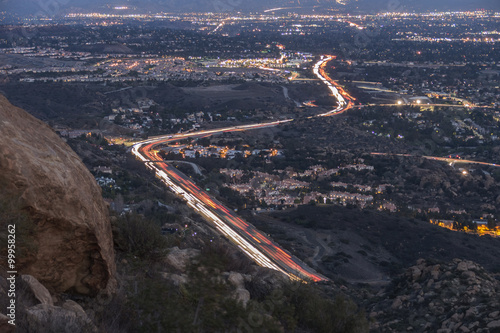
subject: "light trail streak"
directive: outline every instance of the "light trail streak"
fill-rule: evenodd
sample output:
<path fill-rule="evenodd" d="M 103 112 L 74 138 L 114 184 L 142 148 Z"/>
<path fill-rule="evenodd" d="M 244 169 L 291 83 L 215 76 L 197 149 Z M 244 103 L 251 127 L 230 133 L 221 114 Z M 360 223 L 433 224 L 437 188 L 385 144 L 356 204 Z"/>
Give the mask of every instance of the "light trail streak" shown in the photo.
<path fill-rule="evenodd" d="M 315 271 L 297 258 L 287 253 L 252 225 L 244 221 L 215 199 L 211 197 L 175 168 L 166 164 L 153 148 L 157 146 L 182 139 L 206 136 L 224 132 L 241 131 L 271 127 L 294 121 L 294 118 L 266 123 L 244 125 L 187 133 L 175 134 L 160 136 L 141 141 L 132 146 L 131 151 L 139 160 L 143 161 L 148 169 L 152 170 L 159 179 L 173 192 L 186 201 L 187 205 L 197 212 L 213 225 L 223 235 L 233 242 L 250 258 L 260 265 L 281 272 L 293 280 L 312 281 L 328 281 L 328 279 Z M 313 71 L 318 77 L 330 90 L 337 99 L 339 104 L 337 108 L 316 116 L 320 117 L 339 114 L 352 107 L 354 99 L 333 82 L 324 71 L 325 64 L 335 57 L 328 56 L 315 64 Z"/>
<path fill-rule="evenodd" d="M 279 11 L 287 9 L 301 8 L 299 7 L 278 7 L 280 8 L 275 8 L 269 9 L 262 11 L 265 13 L 270 12 Z"/>
<path fill-rule="evenodd" d="M 496 167 L 500 167 L 500 164 L 492 163 L 477 161 L 462 159 L 450 158 L 446 157 L 424 156 L 415 155 L 407 154 L 385 153 L 372 152 L 371 155 L 386 156 L 412 157 L 419 157 L 424 158 L 429 160 L 433 160 L 445 162 L 453 164 L 476 164 L 489 166 Z"/>
<path fill-rule="evenodd" d="M 326 85 L 338 102 L 338 106 L 334 109 L 325 113 L 320 114 L 317 116 L 329 116 L 339 114 L 344 112 L 349 109 L 353 107 L 354 102 L 351 102 L 355 99 L 348 94 L 339 86 L 335 82 L 329 78 L 324 69 L 327 63 L 336 58 L 333 56 L 327 56 L 321 60 L 317 62 L 313 68 L 313 73 Z"/>

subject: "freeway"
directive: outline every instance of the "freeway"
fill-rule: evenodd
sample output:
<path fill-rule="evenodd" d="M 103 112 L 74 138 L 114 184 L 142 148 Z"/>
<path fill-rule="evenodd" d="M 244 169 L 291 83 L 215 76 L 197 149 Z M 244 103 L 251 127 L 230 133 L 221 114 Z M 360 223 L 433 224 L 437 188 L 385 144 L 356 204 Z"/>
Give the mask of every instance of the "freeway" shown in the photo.
<path fill-rule="evenodd" d="M 294 121 L 293 119 L 289 119 L 265 123 L 244 125 L 186 133 L 159 136 L 133 144 L 132 153 L 139 159 L 144 162 L 147 168 L 154 172 L 159 179 L 171 190 L 186 201 L 189 206 L 200 214 L 222 234 L 234 243 L 249 257 L 261 266 L 277 270 L 294 280 L 311 281 L 316 282 L 329 280 L 324 276 L 318 273 L 297 258 L 282 249 L 254 226 L 244 221 L 228 208 L 207 193 L 174 167 L 168 164 L 158 155 L 157 146 L 182 139 L 207 136 L 225 132 L 242 131 L 271 127 Z M 352 107 L 354 99 L 333 82 L 324 72 L 324 68 L 327 62 L 335 57 L 325 56 L 314 67 L 315 74 L 326 84 L 338 101 L 338 107 L 319 116 L 329 116 L 339 114 Z"/>
<path fill-rule="evenodd" d="M 263 233 L 258 230 L 252 225 L 244 221 L 228 208 L 207 193 L 174 167 L 164 162 L 154 147 L 161 144 L 180 139 L 176 136 L 162 140 L 136 144 L 132 149 L 133 154 L 143 161 L 150 170 L 154 171 L 157 177 L 175 193 L 184 199 L 190 207 L 196 211 L 208 221 L 222 234 L 233 242 L 249 257 L 261 266 L 270 268 L 281 272 L 292 279 L 318 282 L 328 280 L 327 278 L 319 274 L 298 259 L 283 250 Z"/>
<path fill-rule="evenodd" d="M 333 56 L 323 56 L 321 60 L 317 62 L 313 68 L 313 72 L 328 88 L 332 92 L 333 96 L 337 99 L 338 106 L 334 109 L 325 113 L 320 114 L 317 116 L 327 116 L 336 115 L 344 112 L 353 107 L 355 98 L 351 96 L 346 92 L 334 81 L 326 74 L 325 69 L 327 63 L 336 58 Z"/>

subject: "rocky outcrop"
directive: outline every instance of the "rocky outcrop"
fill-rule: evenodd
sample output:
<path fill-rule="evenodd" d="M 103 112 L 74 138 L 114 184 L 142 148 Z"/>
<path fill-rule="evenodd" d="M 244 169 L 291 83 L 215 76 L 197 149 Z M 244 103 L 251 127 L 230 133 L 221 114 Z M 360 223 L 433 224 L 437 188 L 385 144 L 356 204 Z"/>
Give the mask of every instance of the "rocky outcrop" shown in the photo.
<path fill-rule="evenodd" d="M 30 275 L 22 275 L 21 278 L 27 285 L 29 288 L 31 292 L 38 301 L 42 304 L 54 305 L 52 297 L 49 292 L 37 279 Z"/>
<path fill-rule="evenodd" d="M 500 281 L 496 280 L 479 265 L 471 261 L 456 259 L 449 263 L 431 263 L 421 259 L 393 284 L 388 289 L 385 295 L 385 299 L 374 306 L 370 315 L 374 320 L 375 324 L 371 331 L 396 332 L 406 331 L 423 332 L 496 332 L 500 330 Z"/>
<path fill-rule="evenodd" d="M 10 318 L 0 313 L 0 332 L 63 332 L 84 333 L 99 332 L 91 318 L 79 304 L 72 300 L 68 299 L 64 300 L 52 295 L 35 277 L 28 275 L 21 275 L 16 280 L 16 299 L 15 326 L 8 323 Z M 0 299 L 7 299 L 7 293 L 5 287 L 7 281 L 4 277 L 0 276 Z"/>
<path fill-rule="evenodd" d="M 22 323 L 23 328 L 27 328 L 27 331 L 39 332 L 43 331 L 48 332 L 79 332 L 83 333 L 98 332 L 98 330 L 87 316 L 81 307 L 79 311 L 69 307 L 65 303 L 62 307 L 46 304 L 40 304 L 26 309 L 26 315 L 25 322 Z"/>
<path fill-rule="evenodd" d="M 14 325 L 9 324 L 9 322 L 10 318 L 5 315 L 1 313 L 0 314 L 0 332 L 7 333 L 12 333 L 16 331 L 16 329 Z"/>
<path fill-rule="evenodd" d="M 250 293 L 245 287 L 245 280 L 251 281 L 251 276 L 244 276 L 243 274 L 235 272 L 229 272 L 227 279 L 236 289 L 234 292 L 233 297 L 236 301 L 240 303 L 246 308 L 247 305 L 251 298 Z"/>
<path fill-rule="evenodd" d="M 17 270 L 35 277 L 52 292 L 75 291 L 82 294 L 94 294 L 105 288 L 113 289 L 115 268 L 112 236 L 107 207 L 102 199 L 100 188 L 79 158 L 47 125 L 20 109 L 11 105 L 4 97 L 0 95 L 0 186 L 2 190 L 0 196 L 16 201 L 29 215 L 33 224 L 34 249 L 17 264 Z"/>
<path fill-rule="evenodd" d="M 178 247 L 174 247 L 169 249 L 169 253 L 164 261 L 176 269 L 182 272 L 186 272 L 186 267 L 191 263 L 192 259 L 199 255 L 200 251 L 196 249 L 190 249 L 192 248 L 184 249 L 179 249 Z"/>

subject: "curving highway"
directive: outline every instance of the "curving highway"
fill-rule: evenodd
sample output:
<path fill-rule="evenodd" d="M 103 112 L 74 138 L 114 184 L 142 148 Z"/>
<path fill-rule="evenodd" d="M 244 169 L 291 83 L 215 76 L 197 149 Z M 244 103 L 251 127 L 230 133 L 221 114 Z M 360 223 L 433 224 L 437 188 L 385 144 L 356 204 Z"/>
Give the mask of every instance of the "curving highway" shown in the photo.
<path fill-rule="evenodd" d="M 325 113 L 320 114 L 317 116 L 329 116 L 339 114 L 344 112 L 353 107 L 355 98 L 351 96 L 346 92 L 326 74 L 325 69 L 327 63 L 335 58 L 335 56 L 322 56 L 321 60 L 317 62 L 313 68 L 313 72 L 329 89 L 337 100 L 338 104 L 337 108 L 334 109 Z"/>
<path fill-rule="evenodd" d="M 288 119 L 268 123 L 244 125 L 180 134 L 160 136 L 136 143 L 132 148 L 132 153 L 139 159 L 144 162 L 148 169 L 152 170 L 161 181 L 171 190 L 186 201 L 189 206 L 200 214 L 222 234 L 234 243 L 249 257 L 261 266 L 280 271 L 291 279 L 316 282 L 329 280 L 325 276 L 321 275 L 297 258 L 282 249 L 254 226 L 244 221 L 233 212 L 202 189 L 174 167 L 164 162 L 154 147 L 182 139 L 211 135 L 224 132 L 241 131 L 270 127 L 293 121 L 293 119 Z M 326 63 L 335 58 L 332 56 L 324 56 L 314 67 L 314 73 L 326 84 L 338 101 L 338 108 L 317 116 L 328 116 L 339 114 L 352 107 L 354 99 L 333 82 L 326 74 L 324 70 Z"/>

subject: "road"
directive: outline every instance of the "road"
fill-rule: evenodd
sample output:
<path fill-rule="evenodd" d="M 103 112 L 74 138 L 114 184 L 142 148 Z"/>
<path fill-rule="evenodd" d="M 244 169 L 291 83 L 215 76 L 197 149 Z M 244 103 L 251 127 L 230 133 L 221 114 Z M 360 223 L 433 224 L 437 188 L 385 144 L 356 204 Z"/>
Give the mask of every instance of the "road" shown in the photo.
<path fill-rule="evenodd" d="M 168 160 L 163 162 L 176 164 L 185 164 L 191 166 L 194 172 L 198 175 L 202 176 L 203 174 L 200 167 L 196 164 L 191 162 L 178 160 Z"/>
<path fill-rule="evenodd" d="M 234 243 L 249 257 L 261 266 L 270 268 L 281 272 L 294 280 L 308 280 L 316 282 L 329 279 L 319 274 L 295 257 L 283 250 L 263 233 L 258 230 L 252 225 L 244 221 L 228 208 L 207 193 L 174 167 L 164 162 L 153 147 L 180 139 L 176 135 L 171 138 L 136 144 L 131 151 L 146 164 L 147 168 L 155 172 L 156 176 L 175 193 L 184 199 L 190 207 L 196 211 L 208 221 L 222 234 Z M 185 138 L 186 134 L 181 136 Z"/>
<path fill-rule="evenodd" d="M 408 154 L 400 154 L 384 153 L 372 152 L 371 155 L 388 156 L 412 157 L 421 157 L 426 159 L 439 161 L 446 162 L 452 164 L 476 164 L 496 167 L 500 167 L 500 164 L 499 164 L 477 161 L 462 159 L 444 157 L 426 156 L 420 156 Z"/>
<path fill-rule="evenodd" d="M 188 138 L 193 138 L 226 132 L 241 131 L 271 127 L 294 121 L 293 119 L 288 119 L 266 123 L 234 126 L 223 128 L 178 134 L 167 135 L 155 137 L 136 143 L 132 148 L 132 152 L 136 157 L 144 162 L 147 168 L 154 172 L 159 179 L 171 190 L 186 201 L 189 206 L 200 214 L 222 234 L 234 243 L 249 257 L 261 266 L 270 268 L 281 272 L 293 280 L 311 281 L 316 282 L 329 280 L 324 276 L 318 273 L 297 258 L 282 249 L 268 237 L 252 225 L 244 221 L 228 208 L 207 193 L 174 167 L 166 163 L 159 155 L 155 147 L 163 144 Z M 353 99 L 331 80 L 326 75 L 323 68 L 333 57 L 326 56 L 314 66 L 315 73 L 329 88 L 337 99 L 339 104 L 334 110 L 318 115 L 319 117 L 339 114 L 352 107 Z"/>
<path fill-rule="evenodd" d="M 447 104 L 374 104 L 372 105 L 383 106 L 402 106 L 406 105 L 425 107 L 429 106 L 440 107 L 464 108 L 488 108 L 492 109 L 496 107 L 490 106 L 479 106 L 471 104 L 467 105 Z"/>
<path fill-rule="evenodd" d="M 296 107 L 300 107 L 302 106 L 301 103 L 300 103 L 295 100 L 291 99 L 288 92 L 288 88 L 284 86 L 281 86 L 283 90 L 284 97 L 287 99 L 292 100 L 295 104 Z"/>
<path fill-rule="evenodd" d="M 344 112 L 348 110 L 353 107 L 355 99 L 347 93 L 335 82 L 326 74 L 325 69 L 327 63 L 336 58 L 333 56 L 325 56 L 318 62 L 317 62 L 313 68 L 313 72 L 329 89 L 337 100 L 338 104 L 337 108 L 322 114 L 317 115 L 320 116 L 327 116 L 336 115 Z"/>

